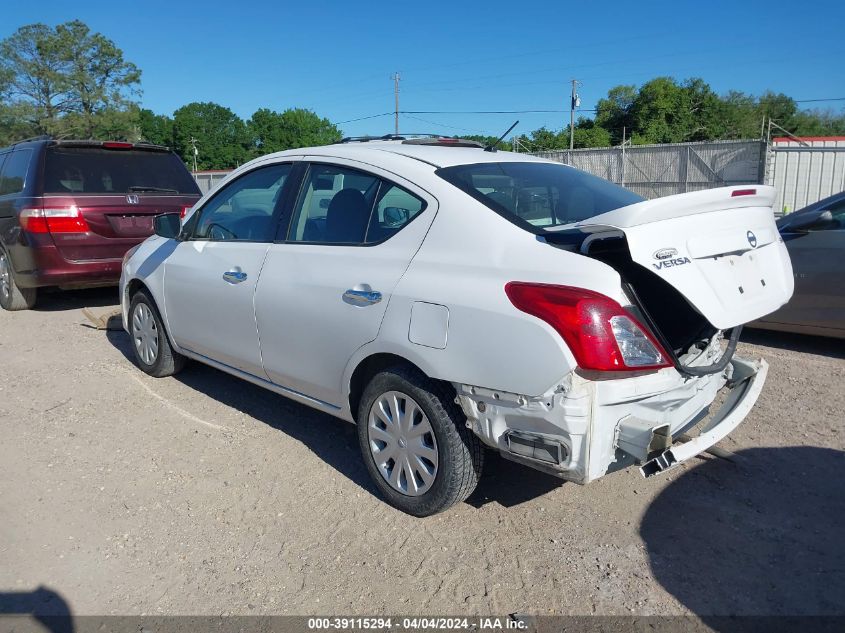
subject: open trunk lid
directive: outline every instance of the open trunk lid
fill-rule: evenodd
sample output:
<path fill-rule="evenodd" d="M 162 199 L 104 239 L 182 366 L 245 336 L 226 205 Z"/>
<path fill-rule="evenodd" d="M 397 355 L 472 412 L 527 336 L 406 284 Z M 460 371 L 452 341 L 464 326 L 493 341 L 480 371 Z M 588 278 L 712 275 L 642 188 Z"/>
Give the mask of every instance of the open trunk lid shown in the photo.
<path fill-rule="evenodd" d="M 727 329 L 755 320 L 778 309 L 788 301 L 793 291 L 793 276 L 789 256 L 776 228 L 772 207 L 776 191 L 770 186 L 755 185 L 713 189 L 649 200 L 622 207 L 561 228 L 565 230 L 579 229 L 590 234 L 581 245 L 582 252 L 589 254 L 591 246 L 598 240 L 624 237 L 632 260 L 673 287 L 717 329 Z M 651 313 L 661 310 L 661 305 L 647 305 Z"/>

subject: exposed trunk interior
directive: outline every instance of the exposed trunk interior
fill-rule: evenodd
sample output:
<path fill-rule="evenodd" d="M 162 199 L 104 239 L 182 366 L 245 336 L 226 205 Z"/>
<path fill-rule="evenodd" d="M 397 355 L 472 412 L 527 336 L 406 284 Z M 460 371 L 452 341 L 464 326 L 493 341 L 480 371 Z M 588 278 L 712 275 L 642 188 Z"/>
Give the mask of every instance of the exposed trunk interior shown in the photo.
<path fill-rule="evenodd" d="M 634 292 L 642 310 L 647 313 L 646 321 L 650 320 L 659 332 L 655 333 L 665 341 L 677 355 L 684 354 L 692 345 L 708 343 L 717 330 L 710 322 L 693 307 L 682 294 L 656 274 L 632 260 L 626 238 L 617 234 L 603 239 L 593 239 L 589 244 L 586 255 L 607 264 L 616 270 Z M 582 242 L 587 235 L 581 234 L 579 240 L 571 233 L 567 235 L 562 233 L 559 240 L 554 236 L 547 236 L 548 242 L 562 248 L 578 251 L 580 246 L 573 248 L 576 240 Z"/>

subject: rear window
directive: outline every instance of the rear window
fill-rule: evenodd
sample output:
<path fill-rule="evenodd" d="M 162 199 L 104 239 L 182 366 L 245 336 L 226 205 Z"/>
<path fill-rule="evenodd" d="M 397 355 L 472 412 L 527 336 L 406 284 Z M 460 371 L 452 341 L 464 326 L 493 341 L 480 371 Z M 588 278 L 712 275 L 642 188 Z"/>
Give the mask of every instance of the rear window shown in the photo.
<path fill-rule="evenodd" d="M 199 190 L 194 180 L 180 159 L 173 153 L 138 150 L 113 150 L 90 147 L 68 147 L 54 146 L 47 149 L 44 188 L 45 193 L 123 194 L 130 193 L 199 194 Z"/>
<path fill-rule="evenodd" d="M 561 164 L 518 162 L 462 165 L 439 169 L 436 173 L 447 181 L 470 195 L 515 224 L 534 233 L 542 233 L 544 229 L 589 219 L 597 215 L 644 200 L 645 199 L 625 189 L 600 178 Z"/>

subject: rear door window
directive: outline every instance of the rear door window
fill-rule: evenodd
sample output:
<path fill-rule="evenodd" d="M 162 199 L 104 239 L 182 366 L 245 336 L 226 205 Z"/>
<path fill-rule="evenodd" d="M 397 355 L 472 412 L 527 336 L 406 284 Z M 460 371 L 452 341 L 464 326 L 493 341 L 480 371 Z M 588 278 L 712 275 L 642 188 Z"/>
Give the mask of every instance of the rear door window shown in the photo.
<path fill-rule="evenodd" d="M 312 164 L 304 181 L 294 213 L 288 241 L 328 244 L 367 245 L 382 242 L 400 230 L 426 207 L 424 201 L 404 189 L 375 175 L 335 165 Z"/>
<path fill-rule="evenodd" d="M 181 160 L 171 152 L 132 149 L 128 150 L 105 149 L 97 147 L 74 147 L 52 146 L 47 149 L 45 164 L 45 175 L 44 192 L 54 194 L 117 194 L 140 193 L 177 194 L 199 194 L 199 190 L 193 178 Z"/>
<path fill-rule="evenodd" d="M 12 152 L 7 156 L 2 168 L 2 173 L 0 173 L 0 195 L 14 194 L 23 191 L 26 184 L 32 153 L 32 149 L 20 149 Z"/>

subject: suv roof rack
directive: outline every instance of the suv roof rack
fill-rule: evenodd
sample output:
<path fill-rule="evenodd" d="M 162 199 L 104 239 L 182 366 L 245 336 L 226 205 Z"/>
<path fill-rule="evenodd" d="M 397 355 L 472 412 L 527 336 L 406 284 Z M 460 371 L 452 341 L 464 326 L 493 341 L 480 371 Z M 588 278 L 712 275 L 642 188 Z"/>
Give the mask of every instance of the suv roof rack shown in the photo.
<path fill-rule="evenodd" d="M 345 137 L 338 142 L 342 144 L 357 142 L 382 141 L 400 141 L 404 144 L 417 145 L 443 146 L 456 147 L 475 147 L 484 148 L 483 144 L 471 140 L 430 133 L 408 133 L 398 134 L 393 133 L 380 136 L 364 135 L 366 136 Z"/>
<path fill-rule="evenodd" d="M 368 135 L 344 137 L 337 143 L 346 144 L 344 143 L 359 142 L 380 141 L 393 140 L 403 141 L 411 137 L 420 137 L 425 136 L 432 137 L 437 135 L 426 133 L 406 133 L 400 134 L 391 133 L 383 135 Z"/>
<path fill-rule="evenodd" d="M 8 146 L 13 146 L 24 143 L 31 142 L 46 140 L 53 140 L 52 136 L 44 134 L 45 135 L 40 135 L 19 140 L 13 142 Z"/>
<path fill-rule="evenodd" d="M 122 149 L 126 150 L 133 149 L 141 149 L 153 151 L 170 151 L 169 147 L 150 143 L 143 141 L 136 142 L 105 140 L 107 141 L 96 140 L 74 139 L 59 139 L 53 141 L 55 145 L 59 145 L 67 147 L 102 147 L 108 149 Z"/>

